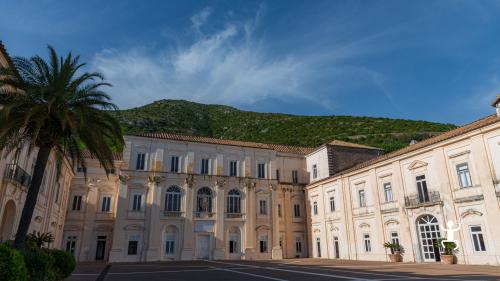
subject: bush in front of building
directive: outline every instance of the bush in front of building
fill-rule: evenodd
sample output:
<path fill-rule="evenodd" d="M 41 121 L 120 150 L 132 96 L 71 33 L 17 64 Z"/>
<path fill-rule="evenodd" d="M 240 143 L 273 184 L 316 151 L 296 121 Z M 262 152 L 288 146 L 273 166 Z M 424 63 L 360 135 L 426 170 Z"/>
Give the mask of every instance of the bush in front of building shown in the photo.
<path fill-rule="evenodd" d="M 57 280 L 57 275 L 54 270 L 54 266 L 55 260 L 48 252 L 42 249 L 31 249 L 23 252 L 24 260 L 27 268 L 30 281 L 50 281 Z"/>
<path fill-rule="evenodd" d="M 27 272 L 23 257 L 21 253 L 7 244 L 2 242 L 0 245 L 0 280 L 11 281 L 24 281 L 28 280 Z"/>
<path fill-rule="evenodd" d="M 58 280 L 62 280 L 70 276 L 71 274 L 74 270 L 76 266 L 76 262 L 74 256 L 70 253 L 62 250 L 58 250 L 54 249 L 49 251 L 50 254 L 54 260 L 53 270 L 55 271 L 56 276 Z"/>

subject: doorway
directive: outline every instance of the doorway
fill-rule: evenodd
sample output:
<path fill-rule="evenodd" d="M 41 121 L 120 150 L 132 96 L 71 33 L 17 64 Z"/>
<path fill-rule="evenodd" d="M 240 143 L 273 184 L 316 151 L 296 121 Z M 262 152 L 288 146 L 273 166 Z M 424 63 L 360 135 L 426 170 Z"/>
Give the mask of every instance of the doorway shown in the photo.
<path fill-rule="evenodd" d="M 3 241 L 10 240 L 12 237 L 14 225 L 14 221 L 16 214 L 16 209 L 14 201 L 10 200 L 5 204 L 4 211 L 2 219 L 0 222 L 0 241 Z"/>
<path fill-rule="evenodd" d="M 335 259 L 339 259 L 340 257 L 339 244 L 339 240 L 337 236 L 334 236 L 334 251 Z"/>
<path fill-rule="evenodd" d="M 440 257 L 439 248 L 434 246 L 435 242 L 441 237 L 440 233 L 439 224 L 437 220 L 434 216 L 430 215 L 424 215 L 417 220 L 417 226 L 419 234 L 422 257 L 424 262 L 429 262 L 440 261 Z"/>
<path fill-rule="evenodd" d="M 209 259 L 209 252 L 210 236 L 208 235 L 201 235 L 197 236 L 197 258 L 200 259 Z"/>
<path fill-rule="evenodd" d="M 98 236 L 97 238 L 96 253 L 95 260 L 103 260 L 105 259 L 106 245 L 106 236 Z"/>

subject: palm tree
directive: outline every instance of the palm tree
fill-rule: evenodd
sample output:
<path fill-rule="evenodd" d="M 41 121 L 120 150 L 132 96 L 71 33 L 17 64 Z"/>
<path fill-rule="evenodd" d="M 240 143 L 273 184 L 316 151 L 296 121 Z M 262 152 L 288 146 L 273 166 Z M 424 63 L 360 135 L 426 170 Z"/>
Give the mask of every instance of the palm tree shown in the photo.
<path fill-rule="evenodd" d="M 23 248 L 34 210 L 47 162 L 51 153 L 55 155 L 59 174 L 64 158 L 69 159 L 73 165 L 77 164 L 86 168 L 84 155 L 86 150 L 94 158 L 98 160 L 106 172 L 113 167 L 113 153 L 122 149 L 124 144 L 122 132 L 118 122 L 108 111 L 117 109 L 107 94 L 100 89 L 105 86 L 110 86 L 100 73 L 82 73 L 81 69 L 85 64 L 79 62 L 79 56 L 73 57 L 71 52 L 64 58 L 58 56 L 53 47 L 49 46 L 49 61 L 37 56 L 29 58 L 17 57 L 13 59 L 13 67 L 0 69 L 0 149 L 6 154 L 17 154 L 25 146 L 31 154 L 38 147 L 33 176 L 28 191 L 13 246 L 19 249 Z"/>

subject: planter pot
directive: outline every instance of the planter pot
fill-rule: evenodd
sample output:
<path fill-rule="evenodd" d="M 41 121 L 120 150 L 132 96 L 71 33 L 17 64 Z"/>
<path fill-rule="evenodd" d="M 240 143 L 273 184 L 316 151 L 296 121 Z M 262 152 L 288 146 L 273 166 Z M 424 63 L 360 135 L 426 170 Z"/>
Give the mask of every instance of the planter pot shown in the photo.
<path fill-rule="evenodd" d="M 441 262 L 444 264 L 453 264 L 455 263 L 455 259 L 454 255 L 441 255 Z"/>
<path fill-rule="evenodd" d="M 391 262 L 402 262 L 402 255 L 398 253 L 394 254 L 388 254 L 389 258 Z"/>

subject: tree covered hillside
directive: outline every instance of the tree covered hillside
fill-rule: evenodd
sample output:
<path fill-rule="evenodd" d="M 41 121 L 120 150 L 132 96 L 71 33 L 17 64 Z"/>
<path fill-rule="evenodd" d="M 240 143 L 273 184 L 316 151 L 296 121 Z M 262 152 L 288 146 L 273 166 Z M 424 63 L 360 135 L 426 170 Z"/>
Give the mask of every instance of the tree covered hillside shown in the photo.
<path fill-rule="evenodd" d="M 418 141 L 455 128 L 453 124 L 444 124 L 422 121 L 382 118 L 345 116 L 305 116 L 274 113 L 260 113 L 240 110 L 232 107 L 220 105 L 209 105 L 179 100 L 162 100 L 140 107 L 121 111 L 117 113 L 125 134 L 152 132 L 166 132 L 236 140 L 304 146 L 318 146 L 333 139 L 337 139 L 382 148 L 387 152 L 406 146 L 413 138 Z"/>

